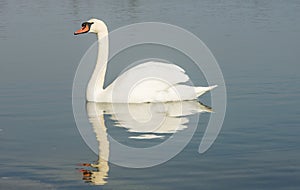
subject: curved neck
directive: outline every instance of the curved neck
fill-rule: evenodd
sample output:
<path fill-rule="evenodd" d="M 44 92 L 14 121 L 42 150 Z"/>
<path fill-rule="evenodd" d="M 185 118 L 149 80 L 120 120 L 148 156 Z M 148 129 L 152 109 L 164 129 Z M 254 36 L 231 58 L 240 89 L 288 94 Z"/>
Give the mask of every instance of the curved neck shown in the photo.
<path fill-rule="evenodd" d="M 98 40 L 98 53 L 97 62 L 94 69 L 93 73 L 88 84 L 86 95 L 87 95 L 87 101 L 95 101 L 98 95 L 104 90 L 103 87 L 105 79 L 105 75 L 107 67 L 108 53 L 108 48 L 109 50 L 108 44 L 108 32 L 106 31 L 107 32 L 99 33 L 97 34 Z"/>

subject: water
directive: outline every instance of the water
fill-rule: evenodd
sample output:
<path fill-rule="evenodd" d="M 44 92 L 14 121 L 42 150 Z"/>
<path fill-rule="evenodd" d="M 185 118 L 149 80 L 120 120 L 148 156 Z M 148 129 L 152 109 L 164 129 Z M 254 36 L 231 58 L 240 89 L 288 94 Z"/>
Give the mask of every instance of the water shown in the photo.
<path fill-rule="evenodd" d="M 181 189 L 298 189 L 300 172 L 299 131 L 299 59 L 300 1 L 240 1 L 236 0 L 224 1 L 173 1 L 155 2 L 134 0 L 124 1 L 89 1 L 85 2 L 71 1 L 28 1 L 24 2 L 1 0 L 0 5 L 0 38 L 1 44 L 0 97 L 0 140 L 1 154 L 0 189 L 143 189 Z M 166 163 L 155 167 L 144 169 L 129 169 L 110 164 L 105 186 L 87 185 L 82 178 L 79 163 L 91 163 L 99 158 L 85 144 L 76 127 L 72 113 L 71 96 L 73 78 L 78 64 L 83 54 L 95 40 L 95 36 L 89 35 L 74 37 L 73 32 L 79 28 L 81 23 L 91 17 L 96 17 L 105 20 L 110 30 L 129 24 L 146 21 L 157 21 L 171 23 L 187 29 L 202 39 L 215 55 L 223 72 L 228 92 L 228 101 L 226 117 L 221 133 L 209 151 L 200 156 L 197 151 L 204 129 L 201 125 L 207 123 L 210 113 L 204 113 L 199 122 L 199 127 L 191 141 L 181 153 Z M 109 123 L 113 134 L 119 136 L 127 131 L 123 130 L 114 132 L 113 123 Z M 118 73 L 109 67 L 111 74 L 107 78 L 111 82 Z M 209 106 L 209 95 L 200 99 Z"/>

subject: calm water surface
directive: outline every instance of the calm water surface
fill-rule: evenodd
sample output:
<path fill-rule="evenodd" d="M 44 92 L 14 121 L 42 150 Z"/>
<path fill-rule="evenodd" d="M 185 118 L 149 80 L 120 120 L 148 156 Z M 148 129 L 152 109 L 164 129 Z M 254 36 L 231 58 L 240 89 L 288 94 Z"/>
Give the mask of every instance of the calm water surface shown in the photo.
<path fill-rule="evenodd" d="M 300 57 L 300 2 L 296 0 L 284 1 L 265 0 L 261 1 L 252 0 L 248 1 L 233 0 L 225 1 L 167 1 L 157 2 L 136 0 L 120 1 L 16 1 L 0 0 L 0 54 L 1 58 L 0 81 L 0 151 L 0 189 L 161 189 L 299 189 L 300 165 L 300 117 L 299 103 L 300 91 L 299 63 Z M 144 169 L 128 169 L 107 163 L 102 168 L 108 167 L 105 185 L 99 186 L 84 183 L 88 180 L 79 169 L 93 170 L 77 164 L 97 162 L 98 156 L 89 149 L 79 134 L 73 118 L 71 100 L 72 84 L 76 69 L 83 54 L 96 39 L 94 35 L 73 36 L 73 32 L 80 27 L 81 22 L 91 17 L 95 17 L 105 20 L 110 30 L 132 23 L 148 21 L 156 21 L 170 23 L 187 29 L 204 41 L 214 54 L 223 72 L 228 92 L 228 101 L 226 117 L 221 133 L 209 151 L 201 155 L 197 151 L 210 113 L 201 114 L 197 130 L 188 146 L 178 155 L 166 163 L 155 167 Z M 130 135 L 126 130 L 117 128 L 110 115 L 102 116 L 107 119 L 108 131 L 125 142 L 143 142 L 145 146 L 160 140 L 128 140 Z M 113 80 L 124 66 L 111 64 L 108 68 L 107 84 Z M 185 60 L 180 55 L 170 52 L 171 57 L 177 60 Z M 200 99 L 205 104 L 210 104 L 209 94 Z M 193 82 L 199 85 L 204 84 L 203 77 Z M 190 72 L 193 79 L 197 73 Z"/>

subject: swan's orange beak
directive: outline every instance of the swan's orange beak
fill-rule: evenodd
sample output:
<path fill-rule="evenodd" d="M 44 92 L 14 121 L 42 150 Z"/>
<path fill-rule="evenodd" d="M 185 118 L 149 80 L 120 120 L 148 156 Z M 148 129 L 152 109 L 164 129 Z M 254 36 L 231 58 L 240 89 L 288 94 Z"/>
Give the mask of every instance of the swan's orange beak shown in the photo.
<path fill-rule="evenodd" d="M 89 31 L 90 27 L 89 25 L 84 25 L 83 27 L 75 32 L 74 31 L 74 35 L 76 35 L 86 33 Z"/>

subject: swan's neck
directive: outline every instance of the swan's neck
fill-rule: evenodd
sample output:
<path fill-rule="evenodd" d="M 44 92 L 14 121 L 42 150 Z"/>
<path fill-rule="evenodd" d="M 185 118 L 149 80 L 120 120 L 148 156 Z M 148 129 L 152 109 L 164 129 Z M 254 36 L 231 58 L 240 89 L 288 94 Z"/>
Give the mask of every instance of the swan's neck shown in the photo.
<path fill-rule="evenodd" d="M 86 96 L 87 94 L 87 101 L 91 101 L 95 102 L 97 97 L 104 89 L 103 87 L 105 79 L 105 75 L 107 67 L 108 53 L 108 32 L 102 32 L 104 33 L 99 33 L 97 34 L 98 40 L 98 53 L 97 62 L 93 73 L 88 84 L 87 91 Z"/>

